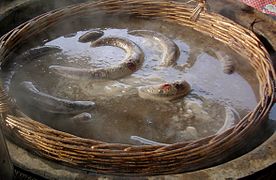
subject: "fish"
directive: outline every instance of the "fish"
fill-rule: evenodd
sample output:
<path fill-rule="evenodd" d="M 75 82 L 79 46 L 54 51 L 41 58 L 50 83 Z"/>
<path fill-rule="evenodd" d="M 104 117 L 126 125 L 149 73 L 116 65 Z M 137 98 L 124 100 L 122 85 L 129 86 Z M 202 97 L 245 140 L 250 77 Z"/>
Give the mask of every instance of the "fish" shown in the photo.
<path fill-rule="evenodd" d="M 63 77 L 75 80 L 91 80 L 100 79 L 115 80 L 130 75 L 141 67 L 144 61 L 144 53 L 138 45 L 132 41 L 122 37 L 109 36 L 107 37 L 101 38 L 91 44 L 92 47 L 109 46 L 113 46 L 118 47 L 124 50 L 126 54 L 125 58 L 121 61 L 123 62 L 118 65 L 104 68 L 99 68 L 95 69 L 93 68 L 89 69 L 83 68 L 79 68 L 57 65 L 53 65 L 49 66 L 50 71 L 54 73 Z"/>
<path fill-rule="evenodd" d="M 41 92 L 36 88 L 32 82 L 28 81 L 24 81 L 19 84 L 17 97 L 25 103 L 35 107 L 38 108 L 42 109 L 47 112 L 57 114 L 78 114 L 89 111 L 95 108 L 95 103 L 91 101 L 73 101 L 65 99 L 55 97 L 45 93 Z"/>
<path fill-rule="evenodd" d="M 178 46 L 174 43 L 174 41 L 170 39 L 166 36 L 160 33 L 155 31 L 145 30 L 133 30 L 128 32 L 128 34 L 135 36 L 139 36 L 149 38 L 155 41 L 159 42 L 163 50 L 163 56 L 161 62 L 161 66 L 171 66 L 176 65 L 176 62 L 180 55 L 180 51 Z"/>
<path fill-rule="evenodd" d="M 11 81 L 14 75 L 21 67 L 27 63 L 36 59 L 40 57 L 44 56 L 48 54 L 58 53 L 62 51 L 62 49 L 61 48 L 57 46 L 52 46 L 46 45 L 44 46 L 33 48 L 23 53 L 17 57 L 11 62 L 6 65 L 7 66 L 2 67 L 2 69 L 4 72 L 1 76 L 3 84 L 2 85 L 3 89 L 7 92 L 9 92 Z"/>
<path fill-rule="evenodd" d="M 180 80 L 182 81 L 178 81 L 171 83 L 166 83 L 155 85 L 151 85 L 138 87 L 138 94 L 141 98 L 145 99 L 161 101 L 169 101 L 173 100 L 178 99 L 185 96 L 186 95 L 190 92 L 191 88 L 188 82 L 184 80 Z"/>
<path fill-rule="evenodd" d="M 84 112 L 82 113 L 81 113 L 69 118 L 71 121 L 78 125 L 78 124 L 83 123 L 87 123 L 91 122 L 92 118 L 92 115 L 90 113 Z"/>
<path fill-rule="evenodd" d="M 221 63 L 223 71 L 226 74 L 232 74 L 235 70 L 235 65 L 232 59 L 227 54 L 222 51 L 216 50 L 218 51 L 214 50 L 213 51 L 218 59 Z"/>
<path fill-rule="evenodd" d="M 104 35 L 104 32 L 100 30 L 92 30 L 88 32 L 87 32 L 79 37 L 78 41 L 82 43 L 86 43 L 92 41 L 94 41 L 100 38 Z"/>
<path fill-rule="evenodd" d="M 234 126 L 241 118 L 239 115 L 239 113 L 233 108 L 229 106 L 225 106 L 225 120 L 223 126 L 218 130 L 216 134 L 219 134 Z"/>
<path fill-rule="evenodd" d="M 135 141 L 139 141 L 137 142 L 147 145 L 158 145 L 163 146 L 167 146 L 170 144 L 162 143 L 154 141 L 144 138 L 143 138 L 139 136 L 130 136 L 130 139 Z"/>

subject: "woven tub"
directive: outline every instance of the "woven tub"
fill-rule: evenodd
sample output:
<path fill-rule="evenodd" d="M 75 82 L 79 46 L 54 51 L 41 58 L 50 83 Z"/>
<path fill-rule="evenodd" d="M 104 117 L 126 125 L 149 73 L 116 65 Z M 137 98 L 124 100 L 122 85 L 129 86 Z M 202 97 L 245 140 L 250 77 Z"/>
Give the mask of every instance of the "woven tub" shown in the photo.
<path fill-rule="evenodd" d="M 257 131 L 265 121 L 269 111 L 273 103 L 275 80 L 275 73 L 270 60 L 269 55 L 263 45 L 254 34 L 254 33 L 231 21 L 217 14 L 208 12 L 201 12 L 198 18 L 189 18 L 194 17 L 195 13 L 194 9 L 184 4 L 172 1 L 126 0 L 128 1 L 116 0 L 109 0 L 105 1 L 98 1 L 70 6 L 59 10 L 51 11 L 34 18 L 12 30 L 0 38 L 0 61 L 2 65 L 11 59 L 15 50 L 25 41 L 37 34 L 53 26 L 60 21 L 70 17 L 83 15 L 92 17 L 99 14 L 114 15 L 126 15 L 138 18 L 160 20 L 167 22 L 175 23 L 179 25 L 193 28 L 195 30 L 208 35 L 227 45 L 235 51 L 247 59 L 254 69 L 260 83 L 259 92 L 260 100 L 254 110 L 246 115 L 236 126 L 222 133 L 194 141 L 184 142 L 180 142 L 166 146 L 162 145 L 144 145 L 138 146 L 126 144 L 114 143 L 109 143 L 91 139 L 85 139 L 53 129 L 29 118 L 18 115 L 20 110 L 12 108 L 12 99 L 4 89 L 0 86 L 0 104 L 1 122 L 6 134 L 32 152 L 48 159 L 57 161 L 76 168 L 104 174 L 127 175 L 144 175 L 171 174 L 190 171 L 212 166 L 225 161 L 230 154 L 238 151 L 244 147 L 248 137 Z"/>

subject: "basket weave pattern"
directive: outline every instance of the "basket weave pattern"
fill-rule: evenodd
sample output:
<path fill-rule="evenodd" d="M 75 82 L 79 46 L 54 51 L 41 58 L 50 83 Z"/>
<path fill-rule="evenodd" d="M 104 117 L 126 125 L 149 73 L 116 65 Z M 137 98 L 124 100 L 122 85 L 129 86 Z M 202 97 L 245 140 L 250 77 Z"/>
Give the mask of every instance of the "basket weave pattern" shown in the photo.
<path fill-rule="evenodd" d="M 2 64 L 9 60 L 20 43 L 45 30 L 66 18 L 74 16 L 89 15 L 93 16 L 103 12 L 107 14 L 124 14 L 134 16 L 138 18 L 155 19 L 176 23 L 183 26 L 187 26 L 212 37 L 224 43 L 238 53 L 245 57 L 254 68 L 259 81 L 260 100 L 254 110 L 248 114 L 234 127 L 220 134 L 193 141 L 176 143 L 168 146 L 156 145 L 146 145 L 138 146 L 126 144 L 110 143 L 77 137 L 70 134 L 55 130 L 49 127 L 27 117 L 22 117 L 12 114 L 10 106 L 11 103 L 7 93 L 0 88 L 0 110 L 2 123 L 7 134 L 22 143 L 33 152 L 47 158 L 58 161 L 77 168 L 86 169 L 100 173 L 113 174 L 147 175 L 160 174 L 169 174 L 200 169 L 217 163 L 226 158 L 226 154 L 242 148 L 248 134 L 253 133 L 264 122 L 273 102 L 275 73 L 270 61 L 269 55 L 262 44 L 252 32 L 215 13 L 201 12 L 196 22 L 190 19 L 194 9 L 178 2 L 162 1 L 138 0 L 108 0 L 102 1 L 98 0 L 93 2 L 75 5 L 43 14 L 19 26 L 0 38 L 0 63 Z"/>

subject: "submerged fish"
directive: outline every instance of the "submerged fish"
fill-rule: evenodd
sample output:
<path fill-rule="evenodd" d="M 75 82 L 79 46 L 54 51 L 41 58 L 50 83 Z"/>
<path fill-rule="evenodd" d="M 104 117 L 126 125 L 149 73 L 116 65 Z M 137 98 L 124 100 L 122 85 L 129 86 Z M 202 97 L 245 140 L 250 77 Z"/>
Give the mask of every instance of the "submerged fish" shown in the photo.
<path fill-rule="evenodd" d="M 74 122 L 74 123 L 78 125 L 78 124 L 85 123 L 90 123 L 92 119 L 92 115 L 90 113 L 84 112 L 85 113 L 81 113 L 74 116 L 69 119 Z"/>
<path fill-rule="evenodd" d="M 139 136 L 130 136 L 130 139 L 135 141 L 139 141 L 137 142 L 147 145 L 157 145 L 166 146 L 170 144 L 162 143 L 154 141 L 144 138 L 143 138 Z"/>
<path fill-rule="evenodd" d="M 241 118 L 240 118 L 239 114 L 236 110 L 229 106 L 226 106 L 225 109 L 225 120 L 223 126 L 218 130 L 216 134 L 219 134 L 234 126 Z"/>
<path fill-rule="evenodd" d="M 143 86 L 138 88 L 138 93 L 140 97 L 146 99 L 164 101 L 168 101 L 180 98 L 188 94 L 190 90 L 190 86 L 187 82 L 183 80 L 182 82 L 167 83 L 159 85 L 153 85 Z M 132 30 L 134 31 L 129 31 L 128 33 L 135 36 L 140 36 L 144 37 L 149 38 L 155 41 L 158 41 L 162 47 L 164 53 L 161 61 L 161 65 L 164 66 L 168 66 L 175 65 L 178 58 L 179 58 L 180 52 L 178 46 L 170 39 L 164 35 L 160 33 L 154 31 L 146 30 Z"/>
<path fill-rule="evenodd" d="M 227 54 L 222 51 L 217 50 L 216 52 L 216 50 L 212 50 L 215 54 L 218 59 L 221 63 L 223 70 L 224 73 L 227 74 L 232 74 L 235 70 L 235 66 L 233 61 Z"/>
<path fill-rule="evenodd" d="M 58 98 L 45 93 L 41 92 L 34 86 L 32 82 L 27 81 L 23 81 L 19 86 L 18 94 L 18 98 L 24 101 L 24 103 L 31 104 L 29 105 L 35 106 L 42 109 L 47 112 L 51 113 L 60 114 L 78 114 L 80 113 L 89 111 L 95 107 L 95 103 L 91 101 L 73 101 L 65 99 Z"/>
<path fill-rule="evenodd" d="M 164 35 L 160 33 L 154 31 L 146 30 L 133 30 L 128 32 L 130 35 L 146 37 L 159 42 L 163 49 L 164 54 L 163 55 L 161 62 L 161 65 L 164 66 L 168 66 L 175 65 L 178 58 L 179 58 L 180 52 L 178 46 L 170 39 Z"/>
<path fill-rule="evenodd" d="M 115 37 L 111 36 L 109 37 L 102 38 L 96 41 L 91 44 L 92 47 L 107 46 L 113 46 L 118 47 L 122 49 L 126 52 L 126 56 L 123 60 L 123 62 L 116 66 L 94 69 L 89 69 L 69 67 L 66 66 L 52 65 L 49 67 L 52 72 L 61 76 L 72 79 L 76 80 L 85 79 L 83 80 L 104 79 L 109 79 L 113 80 L 121 78 L 127 76 L 131 74 L 135 71 L 139 69 L 139 67 L 143 64 L 144 60 L 144 54 L 139 46 L 135 43 L 125 38 L 119 37 Z"/>
<path fill-rule="evenodd" d="M 81 36 L 79 37 L 78 41 L 84 43 L 91 42 L 89 41 L 94 41 L 100 38 L 104 35 L 104 32 L 100 30 L 92 30 L 88 32 L 87 32 Z"/>
<path fill-rule="evenodd" d="M 8 63 L 7 66 L 6 66 L 1 69 L 5 72 L 2 76 L 3 87 L 6 92 L 9 92 L 9 88 L 11 83 L 11 81 L 16 71 L 18 71 L 21 66 L 33 60 L 48 54 L 57 53 L 62 51 L 62 49 L 60 47 L 56 46 L 51 46 L 45 45 L 45 46 L 34 48 L 31 49 L 23 53 L 19 56 L 15 58 L 12 62 Z"/>
<path fill-rule="evenodd" d="M 156 85 L 143 86 L 138 88 L 138 94 L 141 98 L 153 100 L 164 101 L 168 101 L 177 99 L 182 97 L 186 95 L 190 92 L 191 88 L 189 84 L 189 83 L 184 80 L 181 81 L 172 83 L 168 83 Z"/>

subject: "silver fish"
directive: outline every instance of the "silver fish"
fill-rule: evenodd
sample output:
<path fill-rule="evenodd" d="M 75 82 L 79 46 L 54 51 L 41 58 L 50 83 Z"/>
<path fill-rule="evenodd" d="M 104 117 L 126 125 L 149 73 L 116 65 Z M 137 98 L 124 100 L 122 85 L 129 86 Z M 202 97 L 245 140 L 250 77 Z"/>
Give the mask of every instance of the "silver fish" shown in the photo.
<path fill-rule="evenodd" d="M 170 39 L 164 35 L 160 33 L 154 31 L 146 30 L 131 30 L 133 31 L 129 31 L 128 34 L 136 36 L 140 36 L 153 39 L 154 40 L 159 42 L 163 49 L 164 53 L 161 61 L 161 65 L 164 66 L 168 66 L 175 65 L 178 58 L 179 58 L 180 52 L 178 46 Z"/>
<path fill-rule="evenodd" d="M 79 37 L 78 41 L 84 43 L 91 42 L 89 41 L 94 41 L 100 38 L 104 35 L 104 32 L 100 30 L 92 30 L 88 32 L 87 32 L 81 36 Z"/>
<path fill-rule="evenodd" d="M 228 129 L 229 129 L 235 125 L 241 118 L 239 115 L 239 114 L 236 110 L 229 106 L 225 106 L 225 113 L 226 115 L 224 123 L 222 127 L 218 130 L 216 134 L 219 134 L 223 132 Z"/>
<path fill-rule="evenodd" d="M 70 120 L 74 122 L 75 124 L 86 123 L 90 123 L 92 119 L 92 115 L 90 113 L 84 112 L 82 113 L 81 113 L 70 118 Z"/>
<path fill-rule="evenodd" d="M 147 145 L 157 145 L 166 146 L 170 144 L 162 143 L 146 139 L 139 136 L 130 136 L 131 141 L 132 140 L 137 141 L 140 143 Z"/>
<path fill-rule="evenodd" d="M 126 52 L 126 56 L 123 60 L 123 62 L 116 66 L 108 67 L 107 68 L 89 69 L 78 68 L 63 66 L 56 65 L 52 65 L 49 67 L 52 72 L 61 76 L 72 79 L 77 80 L 105 79 L 109 79 L 113 80 L 124 77 L 131 74 L 140 68 L 144 61 L 144 54 L 139 46 L 135 43 L 125 38 L 120 37 L 116 37 L 110 36 L 111 37 L 106 37 L 99 39 L 91 44 L 92 47 L 107 46 L 113 46 L 118 47 L 122 49 Z"/>
<path fill-rule="evenodd" d="M 184 80 L 181 81 L 172 83 L 167 83 L 156 85 L 143 86 L 138 88 L 138 94 L 141 98 L 145 99 L 161 101 L 169 101 L 177 99 L 182 97 L 186 95 L 190 92 L 191 88 L 189 84 L 189 83 Z"/>
<path fill-rule="evenodd" d="M 6 73 L 3 74 L 1 78 L 2 78 L 3 85 L 2 85 L 5 91 L 9 93 L 9 89 L 11 81 L 16 71 L 18 71 L 20 67 L 29 62 L 35 59 L 43 56 L 49 54 L 61 52 L 62 50 L 60 47 L 56 46 L 49 46 L 45 45 L 45 46 L 34 48 L 31 49 L 23 53 L 17 57 L 11 62 L 9 63 L 1 69 Z"/>
<path fill-rule="evenodd" d="M 227 54 L 222 51 L 217 51 L 213 50 L 213 51 L 217 57 L 220 61 L 223 69 L 223 72 L 227 74 L 232 74 L 235 70 L 235 66 L 233 61 Z"/>
<path fill-rule="evenodd" d="M 29 104 L 36 107 L 37 108 L 43 108 L 43 110 L 50 113 L 63 114 L 77 114 L 88 111 L 95 108 L 95 103 L 91 101 L 73 101 L 65 99 L 58 98 L 39 91 L 33 84 L 32 82 L 27 81 L 23 81 L 19 86 L 20 88 L 18 92 L 19 98 L 28 104 Z"/>

